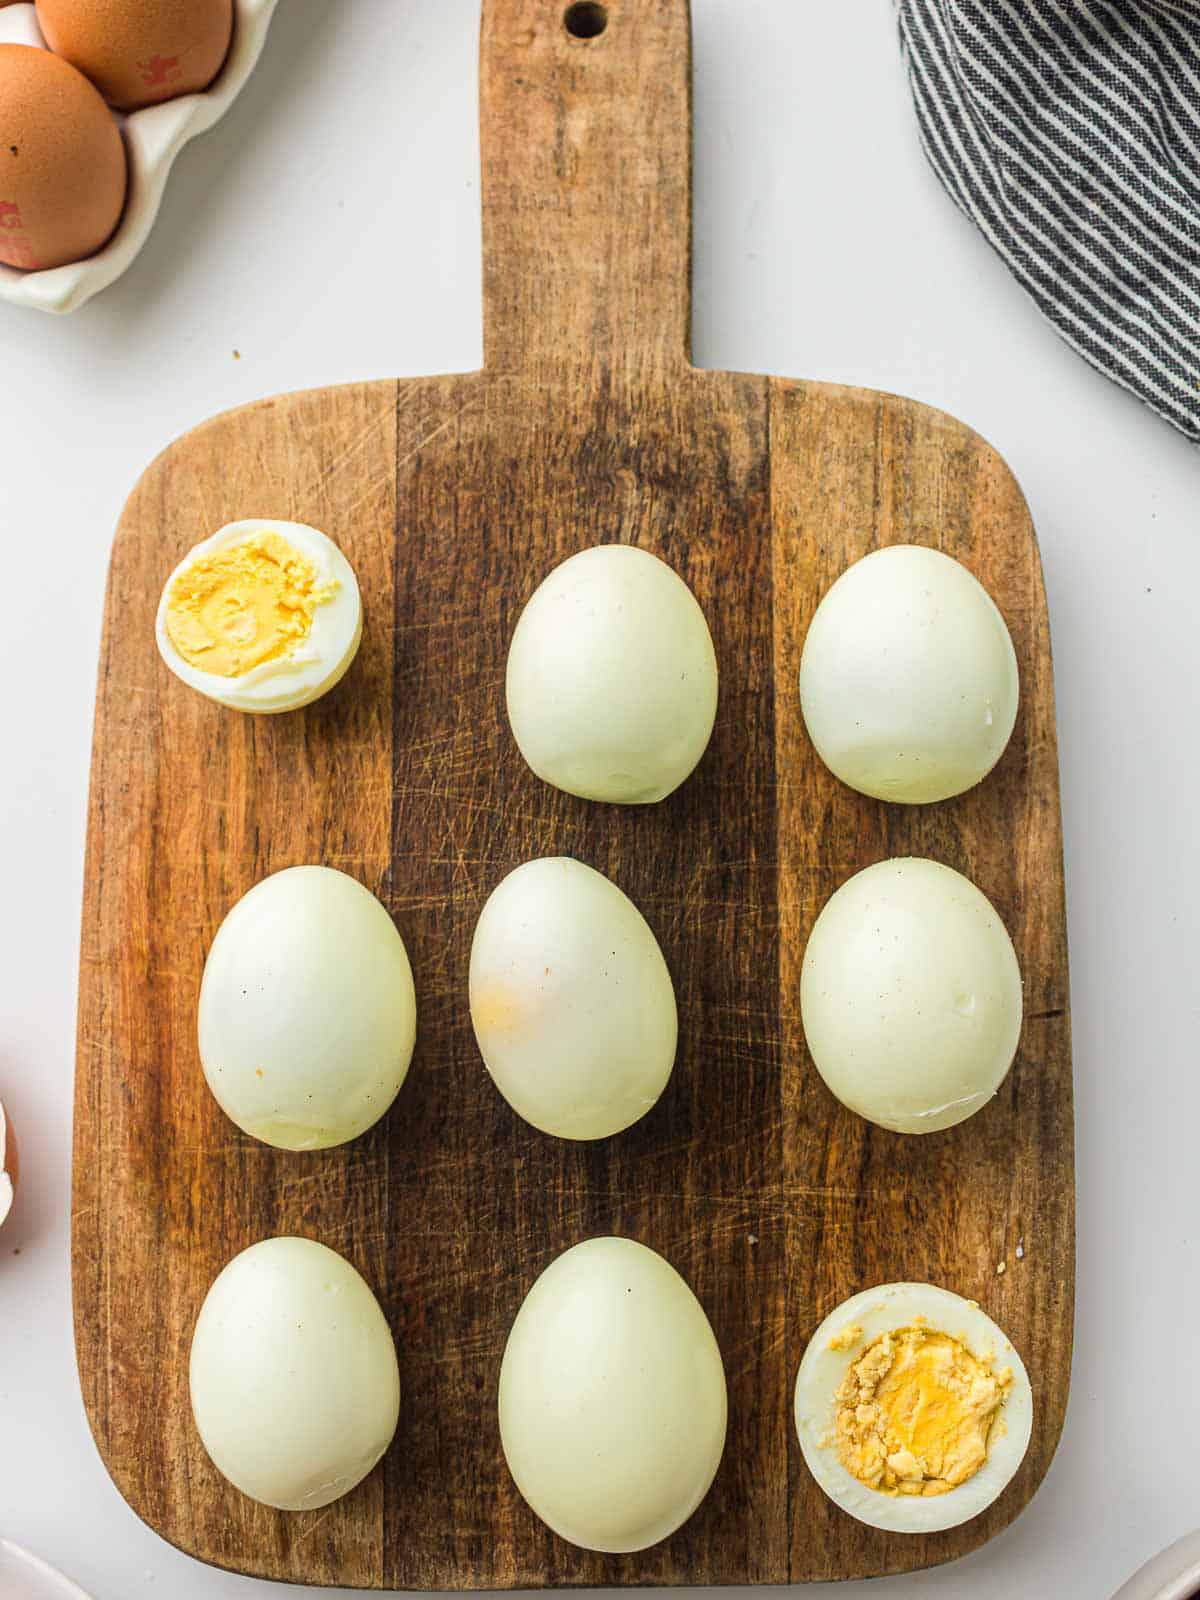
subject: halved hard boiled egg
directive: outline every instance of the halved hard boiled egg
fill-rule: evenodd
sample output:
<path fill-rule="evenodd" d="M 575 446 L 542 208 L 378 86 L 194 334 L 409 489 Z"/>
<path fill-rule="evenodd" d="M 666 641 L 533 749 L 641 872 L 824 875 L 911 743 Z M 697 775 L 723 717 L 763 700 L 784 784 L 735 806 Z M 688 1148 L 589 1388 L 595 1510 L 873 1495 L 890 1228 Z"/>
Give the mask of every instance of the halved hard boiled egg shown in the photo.
<path fill-rule="evenodd" d="M 864 1523 L 889 1531 L 927 1533 L 954 1527 L 983 1512 L 1010 1482 L 1026 1452 L 1032 1431 L 1032 1392 L 1025 1365 L 1000 1328 L 975 1302 L 930 1284 L 892 1283 L 854 1295 L 823 1320 L 802 1357 L 795 1388 L 795 1421 L 803 1458 L 820 1487 L 840 1508 Z"/>
<path fill-rule="evenodd" d="M 1017 660 L 1006 623 L 989 594 L 965 566 L 936 549 L 900 544 L 877 550 L 850 566 L 829 589 L 814 614 L 804 644 L 799 678 L 802 712 L 817 753 L 838 778 L 856 790 L 879 799 L 909 803 L 941 801 L 975 786 L 995 765 L 1009 741 L 1017 715 L 1019 692 Z"/>
<path fill-rule="evenodd" d="M 800 990 L 802 1020 L 810 1055 L 829 1090 L 850 1109 L 887 1130 L 926 1134 L 951 1127 L 978 1111 L 996 1094 L 1014 1059 L 1021 1030 L 1023 1008 L 1021 975 L 1011 940 L 1000 917 L 985 895 L 963 875 L 940 863 L 920 858 L 898 858 L 877 863 L 855 874 L 833 894 L 817 918 L 804 953 Z"/>
<path fill-rule="evenodd" d="M 554 568 L 531 597 L 516 626 L 507 660 L 506 699 L 511 726 L 522 755 L 539 778 L 570 794 L 609 803 L 638 804 L 659 801 L 683 783 L 703 756 L 714 726 L 718 691 L 717 663 L 710 631 L 698 601 L 681 577 L 657 557 L 633 545 L 611 544 L 586 549 Z"/>
<path fill-rule="evenodd" d="M 352 567 L 334 542 L 314 528 L 292 522 L 251 520 L 229 524 L 192 549 L 167 580 L 158 609 L 155 635 L 165 663 L 180 679 L 209 698 L 239 711 L 266 713 L 291 711 L 311 703 L 336 685 L 354 660 L 362 634 L 362 601 Z"/>
<path fill-rule="evenodd" d="M 315 1510 L 349 1492 L 374 1468 L 392 1440 L 399 1416 L 400 1382 L 393 1336 L 373 1291 L 349 1261 L 322 1244 L 303 1237 L 276 1237 L 256 1243 L 232 1259 L 213 1282 L 202 1305 L 191 1344 L 189 1380 L 194 1418 L 204 1446 L 217 1467 L 243 1494 L 282 1510 Z"/>
<path fill-rule="evenodd" d="M 385 907 L 362 885 L 344 873 L 320 866 L 297 866 L 266 877 L 236 903 L 217 930 L 204 970 L 198 1008 L 198 1043 L 205 1078 L 222 1109 L 242 1130 L 270 1145 L 289 1150 L 321 1150 L 356 1138 L 387 1112 L 407 1075 L 415 1043 L 416 1003 L 412 973 L 404 943 Z"/>
<path fill-rule="evenodd" d="M 653 1108 L 670 1078 L 677 1045 L 677 1009 L 672 981 L 656 937 L 635 904 L 605 876 L 573 858 L 557 857 L 530 861 L 512 871 L 491 894 L 479 918 L 471 950 L 469 986 L 471 1019 L 484 1063 L 501 1093 L 517 1113 L 543 1132 L 577 1141 L 603 1138 L 625 1129 Z"/>

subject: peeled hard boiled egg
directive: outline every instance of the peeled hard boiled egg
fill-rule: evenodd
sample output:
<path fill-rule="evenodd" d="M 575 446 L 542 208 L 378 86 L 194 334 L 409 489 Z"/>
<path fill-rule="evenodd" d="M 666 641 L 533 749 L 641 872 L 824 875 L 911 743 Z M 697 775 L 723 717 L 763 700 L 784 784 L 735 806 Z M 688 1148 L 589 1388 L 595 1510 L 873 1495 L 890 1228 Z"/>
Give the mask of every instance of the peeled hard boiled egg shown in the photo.
<path fill-rule="evenodd" d="M 1032 1429 L 1032 1393 L 1026 1368 L 1000 1328 L 973 1302 L 929 1284 L 893 1283 L 860 1293 L 840 1305 L 817 1329 L 802 1358 L 795 1387 L 795 1423 L 804 1460 L 823 1491 L 842 1509 L 866 1524 L 890 1531 L 928 1533 L 957 1526 L 984 1511 L 1010 1482 L 1026 1452 Z"/>
<path fill-rule="evenodd" d="M 678 787 L 699 763 L 711 736 L 717 704 L 717 665 L 709 628 L 694 595 L 679 576 L 655 556 L 634 546 L 613 544 L 586 549 L 555 568 L 535 592 L 518 620 L 507 661 L 507 708 L 514 736 L 525 760 L 539 777 L 565 792 L 593 800 L 631 804 L 659 801 Z"/>
<path fill-rule="evenodd" d="M 553 1261 L 536 1281 L 519 1310 L 506 1345 L 499 1379 L 499 1419 L 503 1449 L 517 1487 L 537 1515 L 564 1539 L 583 1548 L 615 1553 L 639 1551 L 669 1536 L 693 1514 L 710 1487 L 723 1453 L 727 1414 L 726 1382 L 719 1349 L 704 1311 L 684 1280 L 659 1254 L 626 1238 L 596 1238 L 575 1246 Z"/>
<path fill-rule="evenodd" d="M 852 565 L 830 588 L 816 611 L 805 640 L 800 669 L 801 706 L 808 731 L 821 758 L 839 779 L 862 793 L 884 800 L 911 803 L 941 801 L 973 787 L 993 768 L 1010 739 L 1019 705 L 1018 665 L 1006 623 L 987 592 L 964 566 L 937 550 L 907 544 L 879 549 Z"/>
<path fill-rule="evenodd" d="M 817 918 L 806 949 L 801 972 L 801 1014 L 809 1050 L 825 1084 L 850 1109 L 884 1128 L 907 1133 L 933 1132 L 963 1121 L 995 1095 L 1015 1056 L 1022 1022 L 1021 976 L 1011 940 L 992 904 L 966 877 L 939 863 L 916 857 L 883 861 L 854 875 L 833 894 Z"/>
<path fill-rule="evenodd" d="M 229 49 L 233 26 L 233 0 L 37 0 L 38 22 L 50 48 L 85 73 L 113 106 L 130 111 L 208 88 L 220 70 Z"/>
<path fill-rule="evenodd" d="M 249 1247 L 227 1264 L 209 1289 L 194 1330 L 189 1364 L 192 1411 L 205 1449 L 224 1476 L 250 1498 L 283 1510 L 312 1510 L 327 1505 L 356 1486 L 379 1461 L 396 1433 L 401 1387 L 394 1342 L 376 1297 L 359 1273 L 341 1255 L 306 1237 L 275 1237 Z"/>
<path fill-rule="evenodd" d="M 655 935 L 631 900 L 603 875 L 574 859 L 558 857 L 527 862 L 506 877 L 486 902 L 475 932 L 470 959 L 470 1010 L 477 1041 L 488 1071 L 510 1106 L 539 1130 L 567 1139 L 598 1139 L 621 1131 L 646 1113 L 658 1100 L 671 1074 L 677 1042 L 677 1010 L 672 982 Z"/>
<path fill-rule="evenodd" d="M 229 524 L 192 549 L 167 580 L 159 606 L 155 632 L 165 664 L 185 683 L 221 704 L 246 712 L 285 712 L 305 706 L 336 686 L 358 651 L 362 630 L 362 606 L 354 572 L 338 547 L 318 530 L 296 523 L 252 520 Z"/>
<path fill-rule="evenodd" d="M 46 270 L 84 259 L 103 247 L 117 226 L 124 206 L 127 182 L 127 160 L 121 133 L 98 91 L 74 67 L 50 52 L 30 45 L 0 44 L 0 264 L 24 270 Z"/>
<path fill-rule="evenodd" d="M 298 866 L 267 877 L 243 896 L 224 919 L 209 951 L 201 986 L 198 1016 L 199 1049 L 205 1077 L 223 1111 L 245 1132 L 271 1145 L 290 1150 L 319 1150 L 352 1140 L 387 1112 L 407 1074 L 415 1042 L 416 1006 L 412 974 L 404 943 L 387 911 L 365 887 L 341 872 L 318 866 Z"/>

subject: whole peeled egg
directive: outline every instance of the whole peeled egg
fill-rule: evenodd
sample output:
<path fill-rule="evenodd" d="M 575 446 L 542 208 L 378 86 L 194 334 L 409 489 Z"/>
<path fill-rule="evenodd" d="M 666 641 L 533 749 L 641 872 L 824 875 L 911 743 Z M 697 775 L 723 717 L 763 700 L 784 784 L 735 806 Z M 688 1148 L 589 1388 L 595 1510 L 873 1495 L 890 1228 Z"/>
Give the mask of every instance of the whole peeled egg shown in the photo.
<path fill-rule="evenodd" d="M 554 569 L 534 592 L 517 623 L 507 659 L 506 702 L 513 734 L 525 760 L 540 778 L 567 793 L 597 801 L 634 804 L 660 801 L 684 782 L 704 754 L 714 726 L 718 691 L 717 663 L 709 627 L 695 596 L 678 574 L 651 553 L 631 545 L 611 544 L 583 550 Z"/>
<path fill-rule="evenodd" d="M 537 1129 L 563 1138 L 588 1140 L 606 1137 L 629 1127 L 655 1104 L 669 1079 L 677 1047 L 677 1011 L 672 981 L 655 935 L 634 903 L 604 875 L 570 857 L 536 859 L 517 868 L 496 887 L 481 913 L 471 948 L 469 990 L 472 1023 L 486 1067 L 509 1104 Z"/>
<path fill-rule="evenodd" d="M 320 866 L 297 866 L 264 878 L 235 904 L 217 931 L 204 968 L 198 1011 L 199 1050 L 206 1080 L 222 1109 L 245 1132 L 275 1147 L 292 1150 L 324 1149 L 356 1138 L 387 1112 L 407 1075 L 415 1043 L 416 1005 L 412 973 L 404 943 L 385 907 L 364 886 L 342 872 Z"/>
<path fill-rule="evenodd" d="M 684 1279 L 662 1256 L 633 1240 L 609 1237 L 586 1240 L 556 1258 L 534 1283 L 516 1315 L 504 1352 L 499 1379 L 499 1421 L 503 1450 L 516 1485 L 535 1513 L 557 1534 L 582 1548 L 611 1553 L 636 1552 L 667 1538 L 693 1514 L 709 1490 L 724 1450 L 727 1416 L 726 1382 L 719 1348 L 705 1312 Z"/>
<path fill-rule="evenodd" d="M 227 1264 L 210 1287 L 193 1331 L 189 1377 L 193 1415 L 205 1449 L 221 1473 L 250 1498 L 282 1510 L 315 1510 L 353 1489 L 375 1466 L 394 1437 L 399 1415 L 400 1381 L 393 1337 L 373 1291 L 353 1266 L 333 1250 L 305 1237 L 274 1237 L 248 1247 Z"/>
<path fill-rule="evenodd" d="M 1014 1059 L 1021 1030 L 1023 1007 L 1021 974 L 1010 937 L 992 903 L 968 878 L 941 863 L 919 858 L 898 858 L 877 863 L 852 876 L 830 897 L 814 924 L 803 958 L 800 992 L 802 1022 L 810 1054 L 829 1090 L 850 1109 L 883 1128 L 902 1133 L 929 1133 L 951 1127 L 978 1111 L 996 1094 Z"/>
<path fill-rule="evenodd" d="M 989 594 L 965 566 L 935 548 L 897 544 L 873 552 L 846 569 L 821 600 L 805 637 L 799 677 L 801 706 L 808 732 L 822 760 L 842 782 L 871 797 L 901 803 L 937 802 L 958 795 L 981 781 L 1001 757 L 1015 725 L 1019 695 L 1017 662 L 1007 625 Z"/>
<path fill-rule="evenodd" d="M 233 0 L 37 0 L 38 22 L 50 48 L 85 73 L 112 106 L 131 111 L 206 89 L 217 76 L 229 51 L 234 21 Z"/>
<path fill-rule="evenodd" d="M 51 52 L 28 45 L 2 44 L 0 48 L 0 263 L 26 271 L 47 270 L 84 259 L 102 248 L 117 227 L 124 206 L 127 184 L 127 158 L 121 133 L 99 93 L 74 67 Z"/>

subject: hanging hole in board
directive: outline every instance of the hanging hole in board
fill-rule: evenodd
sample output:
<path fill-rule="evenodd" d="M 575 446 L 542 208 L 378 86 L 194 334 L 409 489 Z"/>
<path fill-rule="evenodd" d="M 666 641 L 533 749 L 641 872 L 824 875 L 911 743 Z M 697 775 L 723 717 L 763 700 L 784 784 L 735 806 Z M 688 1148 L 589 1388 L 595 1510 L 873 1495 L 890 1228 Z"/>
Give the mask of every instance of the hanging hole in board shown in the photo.
<path fill-rule="evenodd" d="M 605 6 L 592 0 L 576 0 L 576 3 L 569 5 L 564 15 L 564 27 L 572 37 L 583 40 L 596 38 L 605 32 L 608 22 L 607 10 Z"/>

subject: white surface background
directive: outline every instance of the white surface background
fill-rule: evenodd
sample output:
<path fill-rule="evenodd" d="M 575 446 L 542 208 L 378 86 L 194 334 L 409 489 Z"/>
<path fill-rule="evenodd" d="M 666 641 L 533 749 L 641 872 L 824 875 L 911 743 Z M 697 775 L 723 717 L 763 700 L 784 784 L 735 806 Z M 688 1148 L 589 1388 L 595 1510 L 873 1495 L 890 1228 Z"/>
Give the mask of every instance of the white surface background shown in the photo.
<path fill-rule="evenodd" d="M 937 186 L 919 152 L 887 0 L 695 0 L 697 92 L 695 352 L 700 364 L 824 378 L 894 389 L 956 412 L 1001 448 L 1026 490 L 1042 540 L 1056 653 L 1071 936 L 1078 1132 L 1079 1295 L 1073 1396 L 1063 1443 L 1046 1484 L 1013 1529 L 968 1561 L 932 1574 L 841 1589 L 844 1600 L 931 1596 L 1101 1598 L 1158 1547 L 1197 1523 L 1197 1185 L 1200 828 L 1196 825 L 1200 453 L 1081 363 L 1055 336 Z M 474 368 L 480 361 L 475 0 L 284 0 L 258 73 L 225 123 L 182 155 L 149 249 L 125 279 L 73 319 L 60 322 L 0 305 L 0 1091 L 20 1132 L 27 1176 L 0 1245 L 0 1531 L 66 1568 L 100 1600 L 295 1595 L 198 1567 L 140 1525 L 109 1483 L 86 1430 L 74 1369 L 68 1286 L 69 1153 L 78 923 L 95 664 L 110 535 L 124 497 L 153 454 L 205 415 L 270 392 L 343 380 Z"/>

